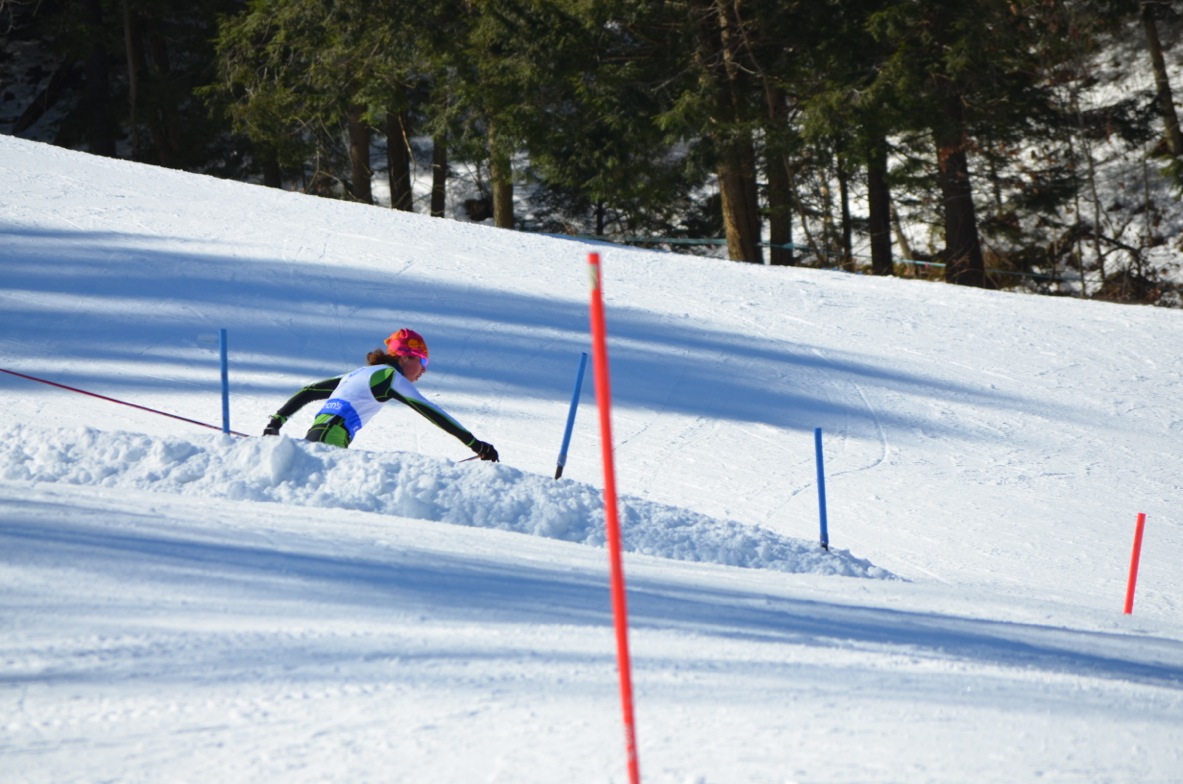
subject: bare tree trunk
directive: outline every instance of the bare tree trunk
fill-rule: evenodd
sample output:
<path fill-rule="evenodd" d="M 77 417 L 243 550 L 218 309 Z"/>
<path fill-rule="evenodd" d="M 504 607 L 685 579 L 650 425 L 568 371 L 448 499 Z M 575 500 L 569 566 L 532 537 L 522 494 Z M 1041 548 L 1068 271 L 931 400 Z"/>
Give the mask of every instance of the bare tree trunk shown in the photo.
<path fill-rule="evenodd" d="M 867 154 L 868 164 L 867 178 L 868 184 L 869 230 L 872 261 L 872 273 L 876 275 L 894 275 L 894 262 L 892 256 L 890 202 L 890 190 L 887 180 L 888 161 L 887 154 L 887 139 L 881 136 L 871 143 Z"/>
<path fill-rule="evenodd" d="M 840 204 L 841 234 L 842 268 L 848 271 L 856 271 L 856 266 L 852 251 L 852 222 L 849 201 L 849 175 L 846 169 L 845 160 L 840 155 L 837 159 L 837 166 L 836 170 L 839 184 Z"/>
<path fill-rule="evenodd" d="M 139 131 L 140 120 L 139 87 L 146 87 L 145 92 L 151 97 L 153 85 L 167 82 L 170 73 L 169 52 L 166 40 L 159 33 L 152 30 L 152 20 L 132 14 L 128 2 L 124 0 L 127 60 L 132 86 L 130 126 L 132 135 L 133 157 L 146 160 L 148 156 L 141 146 Z M 175 169 L 177 159 L 183 154 L 180 125 L 175 112 L 157 97 L 155 101 L 150 101 L 142 121 L 148 130 L 158 165 Z"/>
<path fill-rule="evenodd" d="M 890 201 L 889 196 L 889 206 L 892 226 L 894 230 L 896 239 L 900 247 L 901 254 L 905 260 L 916 261 L 915 253 L 910 245 L 907 234 L 903 229 L 902 223 L 898 211 Z"/>
<path fill-rule="evenodd" d="M 767 181 L 768 215 L 770 234 L 770 263 L 775 266 L 791 266 L 797 264 L 794 253 L 792 224 L 793 206 L 790 172 L 791 163 L 786 152 L 775 145 L 765 143 L 765 173 Z M 770 126 L 781 128 L 788 128 L 788 105 L 786 91 L 770 79 L 764 79 L 765 96 Z"/>
<path fill-rule="evenodd" d="M 766 168 L 768 184 L 769 220 L 771 252 L 769 262 L 773 265 L 794 266 L 796 262 L 793 245 L 792 213 L 793 209 L 790 180 L 788 173 L 789 162 L 786 157 L 775 153 L 769 153 Z"/>
<path fill-rule="evenodd" d="M 508 169 L 508 164 L 502 164 L 500 173 L 495 172 L 493 176 L 492 189 L 493 194 L 494 226 L 511 229 L 515 227 L 514 203 L 513 205 L 514 188 L 511 176 L 511 169 Z"/>
<path fill-rule="evenodd" d="M 1087 265 L 1085 261 L 1084 244 L 1085 231 L 1084 210 L 1081 201 L 1081 186 L 1073 187 L 1073 223 L 1070 228 L 1070 235 L 1073 248 L 1070 252 L 1078 265 L 1080 276 L 1081 297 L 1088 297 Z M 1079 99 L 1081 88 L 1079 84 L 1073 83 L 1069 93 L 1071 110 L 1076 116 L 1080 134 L 1066 133 L 1066 140 L 1069 153 L 1069 159 L 1073 167 L 1079 170 L 1082 155 L 1088 158 L 1090 177 L 1092 172 L 1091 147 L 1089 143 Z M 1077 147 L 1077 138 L 1083 146 L 1083 154 Z"/>
<path fill-rule="evenodd" d="M 754 154 L 750 142 L 746 144 L 732 143 L 720 156 L 718 175 L 724 225 L 729 255 L 732 260 L 762 263 L 763 259 L 759 243 L 759 219 L 758 210 L 753 208 L 755 186 L 752 161 Z"/>
<path fill-rule="evenodd" d="M 137 98 L 132 126 L 133 138 L 137 138 L 137 120 L 140 116 L 150 135 L 157 163 L 168 168 L 178 168 L 189 152 L 185 143 L 186 129 L 177 108 L 162 97 L 160 87 L 171 81 L 170 47 L 159 19 L 129 13 L 128 56 L 129 68 L 135 68 L 137 85 L 144 90 L 138 94 L 148 97 L 147 106 L 140 106 Z"/>
<path fill-rule="evenodd" d="M 714 139 L 719 155 L 717 169 L 724 225 L 730 259 L 735 260 L 763 263 L 760 241 L 760 222 L 756 173 L 756 156 L 750 132 L 737 128 L 723 129 Z M 737 5 L 716 0 L 714 9 L 717 27 L 714 35 L 704 34 L 702 44 L 707 50 L 706 61 L 710 61 L 709 53 L 716 36 L 723 67 L 715 73 L 719 89 L 720 115 L 738 127 L 741 121 L 744 92 L 740 84 L 743 74 L 737 62 L 737 53 L 741 43 Z"/>
<path fill-rule="evenodd" d="M 446 206 L 446 186 L 448 175 L 448 162 L 447 137 L 441 133 L 433 138 L 432 187 L 431 196 L 430 213 L 432 217 L 444 217 Z"/>
<path fill-rule="evenodd" d="M 1090 204 L 1093 214 L 1093 225 L 1091 229 L 1092 243 L 1100 280 L 1100 288 L 1104 287 L 1107 276 L 1105 262 L 1105 254 L 1101 243 L 1103 214 L 1097 180 L 1096 162 L 1093 156 L 1091 146 L 1086 146 L 1086 153 L 1087 170 L 1090 198 Z M 1084 266 L 1083 255 L 1082 257 L 1082 271 Z M 1087 140 L 1087 136 L 1082 137 Z"/>
<path fill-rule="evenodd" d="M 263 184 L 267 187 L 282 188 L 282 174 L 276 149 L 270 144 L 255 143 L 255 149 L 263 175 Z"/>
<path fill-rule="evenodd" d="M 1142 2 L 1141 16 L 1156 80 L 1158 109 L 1164 123 L 1167 146 L 1172 158 L 1183 158 L 1183 135 L 1173 101 L 1173 97 L 1160 41 L 1154 16 L 1153 2 Z"/>
<path fill-rule="evenodd" d="M 128 0 L 122 0 L 122 10 L 124 33 L 125 54 L 128 71 L 129 111 L 129 125 L 131 137 L 132 153 L 131 157 L 137 160 L 140 146 L 139 141 L 137 109 L 138 87 L 138 70 L 137 63 L 139 59 L 134 42 L 132 17 L 130 12 Z"/>
<path fill-rule="evenodd" d="M 103 16 L 101 0 L 85 0 L 85 12 L 91 45 L 91 49 L 84 66 L 85 86 L 80 109 L 88 122 L 87 135 L 90 151 L 95 154 L 111 157 L 116 155 L 116 129 L 110 97 L 110 82 L 108 53 L 103 41 Z"/>
<path fill-rule="evenodd" d="M 984 261 L 977 229 L 972 187 L 969 174 L 967 151 L 969 142 L 965 128 L 960 94 L 955 90 L 949 90 L 945 97 L 945 113 L 935 125 L 934 136 L 938 159 L 938 179 L 944 204 L 946 243 L 945 278 L 947 282 L 962 285 L 983 287 L 987 284 Z"/>
<path fill-rule="evenodd" d="M 413 197 L 411 179 L 411 158 L 407 128 L 407 112 L 403 110 L 398 112 L 391 111 L 387 113 L 386 124 L 388 175 L 392 209 L 409 212 L 413 210 Z"/>
<path fill-rule="evenodd" d="M 837 235 L 833 213 L 834 201 L 830 184 L 831 171 L 824 166 L 818 168 L 817 175 L 819 182 L 819 193 L 821 200 L 822 248 L 827 264 L 838 245 Z"/>
<path fill-rule="evenodd" d="M 372 189 L 372 168 L 370 162 L 370 151 L 371 131 L 363 117 L 365 106 L 355 104 L 349 108 L 347 118 L 348 122 L 351 170 L 351 180 L 350 193 L 355 200 L 367 204 L 373 204 Z"/>
<path fill-rule="evenodd" d="M 504 151 L 495 124 L 490 120 L 489 127 L 490 169 L 494 225 L 500 228 L 514 228 L 515 220 L 513 198 L 513 172 L 509 152 Z"/>

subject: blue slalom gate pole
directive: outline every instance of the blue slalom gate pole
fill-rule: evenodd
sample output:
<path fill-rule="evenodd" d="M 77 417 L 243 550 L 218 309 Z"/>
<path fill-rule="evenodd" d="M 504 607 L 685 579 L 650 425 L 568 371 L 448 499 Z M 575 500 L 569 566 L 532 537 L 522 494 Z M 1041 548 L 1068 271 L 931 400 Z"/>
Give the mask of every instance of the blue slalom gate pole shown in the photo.
<path fill-rule="evenodd" d="M 819 427 L 814 430 L 819 504 L 821 546 L 828 551 L 828 535 L 824 472 L 822 438 L 822 429 Z"/>
<path fill-rule="evenodd" d="M 571 401 L 563 439 L 556 467 L 555 479 L 560 479 L 566 463 L 569 444 L 571 438 L 588 357 L 587 352 L 582 352 L 579 363 L 578 370 Z"/>
<path fill-rule="evenodd" d="M 226 434 L 230 434 L 229 394 L 228 373 L 228 363 L 227 330 L 223 327 L 220 331 L 220 357 L 221 373 L 222 395 L 222 431 Z"/>

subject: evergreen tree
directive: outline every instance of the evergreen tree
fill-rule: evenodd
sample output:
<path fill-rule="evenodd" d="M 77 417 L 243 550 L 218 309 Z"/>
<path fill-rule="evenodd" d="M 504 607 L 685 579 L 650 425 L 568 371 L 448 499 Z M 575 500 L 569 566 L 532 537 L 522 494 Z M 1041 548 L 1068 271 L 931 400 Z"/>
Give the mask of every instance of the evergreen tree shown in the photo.
<path fill-rule="evenodd" d="M 225 101 L 236 128 L 265 150 L 273 152 L 282 167 L 303 169 L 309 163 L 312 169 L 304 189 L 324 196 L 336 192 L 338 183 L 353 200 L 371 203 L 370 143 L 374 127 L 381 127 L 389 113 L 406 110 L 400 103 L 407 74 L 415 65 L 412 34 L 403 23 L 411 10 L 411 3 L 388 2 L 377 4 L 361 0 L 252 0 L 246 12 L 224 19 L 217 41 L 220 81 L 206 92 Z"/>
<path fill-rule="evenodd" d="M 841 161 L 865 172 L 868 210 L 867 231 L 870 242 L 873 274 L 880 275 L 894 274 L 891 244 L 889 155 L 892 151 L 890 134 L 907 120 L 899 114 L 894 94 L 883 92 L 875 77 L 887 55 L 886 49 L 871 36 L 868 27 L 870 19 L 887 5 L 887 0 L 845 0 L 829 5 L 825 19 L 817 20 L 824 33 L 811 51 L 811 68 L 817 79 L 816 89 L 804 99 L 803 131 L 811 142 L 832 146 Z M 852 228 L 847 220 L 842 232 L 848 236 Z M 846 254 L 850 252 L 848 240 L 843 249 Z"/>
<path fill-rule="evenodd" d="M 567 26 L 552 25 L 551 32 L 560 32 L 540 51 L 545 61 L 547 88 L 538 91 L 539 101 L 526 128 L 526 145 L 531 165 L 540 180 L 535 192 L 542 195 L 558 223 L 583 224 L 593 233 L 685 235 L 688 230 L 681 219 L 692 202 L 688 195 L 701 184 L 676 150 L 677 141 L 661 129 L 655 119 L 668 106 L 663 55 L 647 29 L 648 11 L 639 4 L 626 0 L 622 2 L 566 2 Z"/>
<path fill-rule="evenodd" d="M 212 39 L 218 15 L 237 4 L 232 0 L 210 0 L 196 4 L 179 0 L 50 0 L 7 6 L 6 22 L 16 27 L 5 32 L 41 41 L 59 59 L 50 82 L 14 123 L 12 133 L 23 134 L 54 108 L 70 107 L 53 137 L 56 143 L 110 156 L 125 155 L 134 159 L 182 169 L 235 176 L 240 173 L 234 163 L 234 151 L 223 124 L 207 116 L 193 94 L 195 86 L 211 79 Z"/>
<path fill-rule="evenodd" d="M 1013 138 L 1046 115 L 1050 95 L 1041 75 L 1034 45 L 1032 5 L 1038 0 L 949 0 L 936 6 L 898 2 L 871 17 L 872 31 L 890 53 L 878 75 L 876 88 L 883 96 L 892 96 L 913 129 L 924 125 L 931 136 L 944 217 L 946 281 L 979 287 L 987 285 L 969 162 L 978 145 L 979 133 L 998 139 Z"/>

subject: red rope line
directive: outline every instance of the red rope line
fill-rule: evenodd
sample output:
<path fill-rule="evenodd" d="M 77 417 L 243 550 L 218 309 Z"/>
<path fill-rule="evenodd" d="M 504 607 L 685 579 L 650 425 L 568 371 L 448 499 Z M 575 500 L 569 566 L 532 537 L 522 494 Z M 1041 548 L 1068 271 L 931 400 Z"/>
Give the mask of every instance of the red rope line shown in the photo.
<path fill-rule="evenodd" d="M 51 381 L 6 369 L 0 368 L 1 372 L 29 380 L 45 384 L 65 390 L 89 396 L 182 421 L 215 430 L 222 431 L 221 427 L 161 411 L 147 407 Z M 242 437 L 249 437 L 248 434 L 230 430 L 230 434 Z"/>

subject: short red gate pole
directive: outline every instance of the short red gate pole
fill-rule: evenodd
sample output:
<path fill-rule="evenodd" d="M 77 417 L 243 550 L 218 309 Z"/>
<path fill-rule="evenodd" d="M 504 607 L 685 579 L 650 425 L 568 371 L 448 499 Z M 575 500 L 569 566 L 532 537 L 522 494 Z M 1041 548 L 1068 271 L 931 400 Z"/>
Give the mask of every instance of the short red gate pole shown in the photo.
<path fill-rule="evenodd" d="M 1146 515 L 1140 512 L 1137 516 L 1136 528 L 1124 609 L 1124 614 L 1131 614 L 1132 612 L 1143 533 Z"/>

